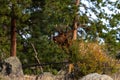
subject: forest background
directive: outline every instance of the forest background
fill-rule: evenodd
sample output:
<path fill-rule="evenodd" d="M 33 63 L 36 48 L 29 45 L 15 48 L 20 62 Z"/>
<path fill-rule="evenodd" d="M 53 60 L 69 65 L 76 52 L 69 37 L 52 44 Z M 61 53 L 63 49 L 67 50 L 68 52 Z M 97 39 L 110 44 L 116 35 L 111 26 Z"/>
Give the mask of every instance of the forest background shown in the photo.
<path fill-rule="evenodd" d="M 111 68 L 111 72 L 114 72 L 113 68 L 115 64 L 116 63 L 108 63 L 107 62 L 118 59 L 120 58 L 120 5 L 120 1 L 118 0 L 62 0 L 0 0 L 0 13 L 0 59 L 2 60 L 10 56 L 18 56 L 21 61 L 23 65 L 28 65 L 37 63 L 39 64 L 46 63 L 63 62 L 67 61 L 72 63 L 77 66 L 78 75 L 82 75 L 82 76 L 92 72 L 97 72 L 102 73 L 104 70 L 104 64 L 108 64 L 107 67 Z M 61 68 L 62 70 L 64 64 L 60 64 L 56 66 L 55 64 L 50 64 L 52 65 L 47 65 L 40 68 L 42 69 L 34 68 L 34 73 L 32 69 L 28 68 L 24 69 L 24 73 L 31 74 L 37 74 L 42 72 L 40 71 L 49 71 L 54 73 L 55 75 Z"/>

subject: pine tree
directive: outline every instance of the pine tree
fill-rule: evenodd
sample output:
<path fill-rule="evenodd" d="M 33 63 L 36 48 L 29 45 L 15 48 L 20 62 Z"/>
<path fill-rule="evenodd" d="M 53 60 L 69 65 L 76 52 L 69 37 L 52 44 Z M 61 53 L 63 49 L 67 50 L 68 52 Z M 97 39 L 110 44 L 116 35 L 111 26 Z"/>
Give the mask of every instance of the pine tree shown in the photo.
<path fill-rule="evenodd" d="M 1 19 L 2 20 L 1 24 L 4 24 L 4 22 L 8 21 L 6 22 L 9 22 L 5 25 L 7 25 L 7 29 L 10 29 L 9 26 L 11 27 L 10 36 L 11 34 L 11 38 L 10 41 L 11 39 L 10 54 L 12 56 L 16 56 L 16 39 L 17 41 L 16 36 L 17 38 L 16 33 L 18 29 L 16 28 L 21 25 L 20 24 L 20 23 L 25 21 L 26 20 L 28 16 L 27 9 L 29 6 L 31 2 L 30 0 L 23 1 L 17 0 L 13 0 L 9 1 L 1 0 L 0 3 L 4 5 L 1 5 L 0 7 L 3 9 L 0 10 L 0 14 L 2 18 L 3 16 L 3 20 Z"/>

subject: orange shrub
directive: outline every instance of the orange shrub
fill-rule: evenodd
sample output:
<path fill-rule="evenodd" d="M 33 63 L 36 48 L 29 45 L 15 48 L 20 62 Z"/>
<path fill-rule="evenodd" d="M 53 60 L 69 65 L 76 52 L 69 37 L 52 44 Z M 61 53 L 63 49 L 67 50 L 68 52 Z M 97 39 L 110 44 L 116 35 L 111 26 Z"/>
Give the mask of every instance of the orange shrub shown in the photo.
<path fill-rule="evenodd" d="M 75 42 L 71 48 L 72 55 L 71 58 L 75 63 L 77 66 L 78 67 L 75 67 L 76 72 L 75 70 L 76 75 L 81 76 L 83 76 L 87 74 L 96 72 L 99 73 L 106 73 L 110 72 L 111 73 L 115 68 L 114 61 L 112 61 L 110 57 L 106 54 L 105 49 L 106 48 L 102 45 L 100 45 L 96 42 Z"/>

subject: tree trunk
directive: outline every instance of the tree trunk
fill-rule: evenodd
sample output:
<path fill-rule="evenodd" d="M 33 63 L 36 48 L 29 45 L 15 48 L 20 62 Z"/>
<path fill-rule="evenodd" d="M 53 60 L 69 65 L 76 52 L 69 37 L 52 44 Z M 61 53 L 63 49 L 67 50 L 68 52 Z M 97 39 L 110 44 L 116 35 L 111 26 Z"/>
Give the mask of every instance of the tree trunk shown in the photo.
<path fill-rule="evenodd" d="M 77 38 L 77 32 L 78 24 L 77 26 L 78 22 L 78 10 L 76 10 L 76 14 L 73 22 L 73 38 L 71 39 L 76 40 Z M 72 63 L 69 64 L 69 69 L 68 73 L 71 73 L 74 67 L 74 64 Z M 75 2 L 76 7 L 79 7 L 80 0 L 76 0 L 76 4 Z"/>
<path fill-rule="evenodd" d="M 78 10 L 76 10 L 76 14 L 73 22 L 73 40 L 76 40 L 77 38 L 77 32 L 78 24 L 77 26 L 78 22 Z M 76 0 L 76 4 L 75 2 L 76 7 L 79 7 L 80 0 Z"/>
<path fill-rule="evenodd" d="M 75 21 L 73 27 L 73 40 L 76 40 L 77 38 L 77 21 Z"/>
<path fill-rule="evenodd" d="M 10 56 L 16 56 L 16 21 L 14 9 L 14 5 L 12 5 L 12 9 L 11 22 L 11 43 L 10 52 Z"/>

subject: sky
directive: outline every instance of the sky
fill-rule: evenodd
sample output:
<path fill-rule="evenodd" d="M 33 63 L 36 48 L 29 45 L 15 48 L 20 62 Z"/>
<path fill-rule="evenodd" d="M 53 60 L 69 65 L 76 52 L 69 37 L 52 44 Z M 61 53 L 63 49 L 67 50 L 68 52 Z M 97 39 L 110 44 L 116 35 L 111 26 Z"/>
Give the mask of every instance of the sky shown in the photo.
<path fill-rule="evenodd" d="M 98 5 L 102 7 L 101 8 L 105 13 L 109 14 L 113 14 L 120 13 L 120 9 L 118 9 L 113 6 L 109 4 L 108 4 L 105 6 L 104 7 L 101 6 L 102 4 L 100 4 Z M 88 1 L 90 0 L 81 0 L 81 2 L 85 5 L 87 6 L 85 7 L 94 7 L 97 12 L 100 13 L 100 11 L 96 9 L 96 7 L 90 2 Z M 93 19 L 97 19 L 96 15 L 90 10 L 88 8 L 88 12 L 92 13 L 90 14 Z M 84 7 L 80 7 L 80 10 L 84 12 L 85 14 L 86 9 Z M 103 1 L 103 2 L 107 1 L 105 2 L 110 1 L 113 3 L 117 1 L 118 0 L 106 0 L 108 1 L 104 0 Z M 109 10 L 111 9 L 114 9 L 114 11 Z M 119 4 L 120 2 L 120 0 L 119 0 Z M 115 11 L 116 11 L 116 12 L 115 13 Z M 89 14 L 88 13 L 88 15 L 89 15 Z"/>
<path fill-rule="evenodd" d="M 82 6 L 80 6 L 80 12 L 81 16 L 83 12 L 84 13 L 91 18 L 89 19 L 93 21 L 96 20 L 98 20 L 97 15 L 96 17 L 97 13 L 99 13 L 98 14 L 102 12 L 106 13 L 107 15 L 108 13 L 108 17 L 113 18 L 111 16 L 116 14 L 120 14 L 120 9 L 118 9 L 110 4 L 108 4 L 108 1 L 112 2 L 113 5 L 116 1 L 118 1 L 118 4 L 120 4 L 120 0 L 103 0 L 103 2 L 107 3 L 106 4 L 103 8 L 103 6 L 100 6 L 103 4 L 99 4 L 99 5 L 101 9 L 101 12 L 99 8 L 98 10 L 93 4 L 94 3 L 88 2 L 91 0 L 81 0 L 81 3 L 85 5 L 87 7 L 91 7 L 97 12 L 96 15 L 91 9 L 87 9 L 88 14 L 87 12 L 86 14 L 86 8 Z M 100 20 L 103 22 L 104 26 L 105 25 L 109 26 L 109 20 L 103 19 Z M 117 30 L 119 27 L 120 29 L 120 24 L 117 25 L 117 26 L 113 28 L 109 28 L 109 30 L 114 30 L 112 29 Z M 104 33 L 107 33 L 107 31 L 103 30 Z M 101 39 L 99 39 L 103 41 L 102 42 L 104 41 Z M 117 34 L 117 35 L 118 36 L 120 35 Z M 112 10 L 113 8 L 113 12 Z M 120 32 L 118 32 L 119 34 Z"/>
<path fill-rule="evenodd" d="M 109 4 L 107 4 L 103 7 L 104 6 L 100 6 L 103 4 L 99 4 L 99 5 L 101 9 L 101 10 L 96 8 L 93 4 L 94 3 L 89 2 L 89 0 L 81 0 L 82 4 L 86 5 L 86 7 L 90 7 L 94 9 L 97 13 L 95 14 L 91 9 L 87 9 L 86 11 L 85 7 L 81 6 L 80 7 L 80 13 L 82 16 L 82 13 L 86 13 L 86 15 L 90 17 L 90 20 L 94 21 L 95 19 L 95 21 L 98 20 L 97 16 L 95 15 L 101 14 L 99 13 L 103 12 L 107 14 L 109 15 L 107 17 L 111 18 L 110 17 L 112 18 L 112 15 L 119 14 L 120 14 L 120 9 L 118 9 L 115 7 Z M 104 25 L 109 25 L 109 20 L 105 19 L 101 19 Z M 119 2 L 117 3 L 120 4 L 120 0 L 119 1 L 118 0 L 108 0 L 106 1 L 107 0 L 104 0 L 102 1 L 107 3 L 107 1 L 109 1 L 111 1 L 113 5 L 116 1 L 117 1 Z M 116 28 L 113 29 L 115 29 L 120 28 L 120 24 L 118 24 Z M 87 13 L 86 12 L 87 10 Z"/>

